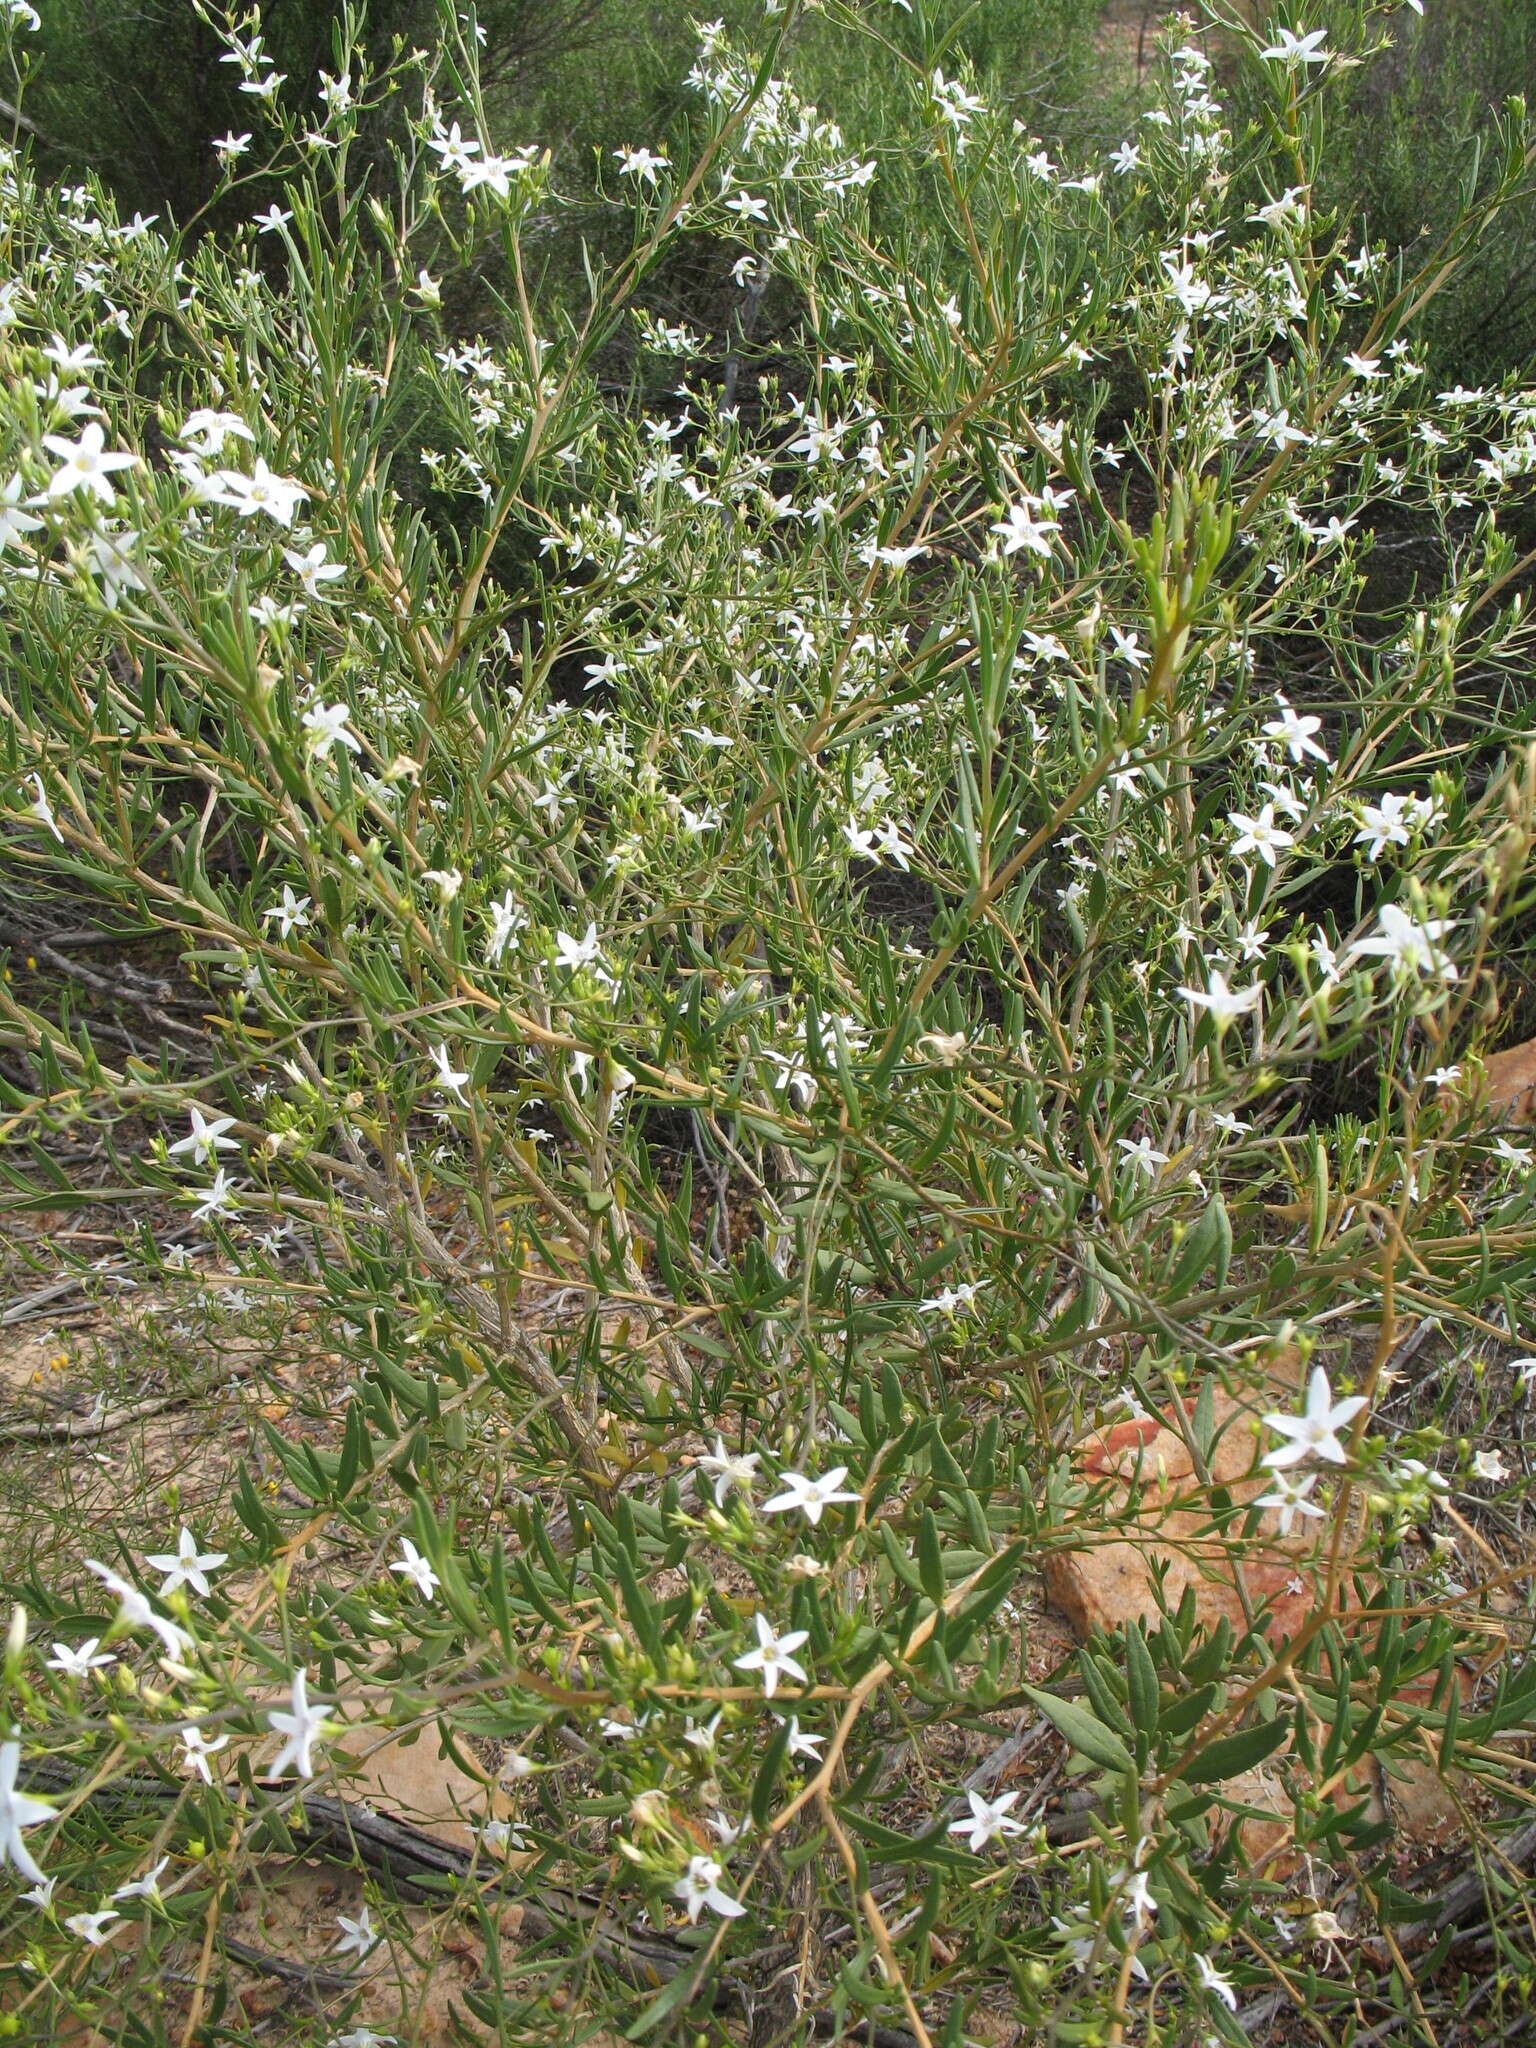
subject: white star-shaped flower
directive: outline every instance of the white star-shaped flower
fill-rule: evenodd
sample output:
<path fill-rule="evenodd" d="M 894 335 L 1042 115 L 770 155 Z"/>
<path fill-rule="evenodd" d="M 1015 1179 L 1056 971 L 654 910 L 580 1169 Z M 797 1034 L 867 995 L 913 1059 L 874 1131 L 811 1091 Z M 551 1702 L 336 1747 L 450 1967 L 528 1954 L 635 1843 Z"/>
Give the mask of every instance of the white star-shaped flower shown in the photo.
<path fill-rule="evenodd" d="M 370 1909 L 365 1904 L 356 1918 L 338 1913 L 336 1923 L 343 1936 L 331 1953 L 338 1955 L 353 1953 L 364 1959 L 383 1938 L 372 1925 Z"/>
<path fill-rule="evenodd" d="M 7 550 L 13 540 L 27 533 L 39 530 L 44 523 L 23 507 L 22 500 L 26 488 L 20 474 L 13 474 L 0 489 L 0 552 Z"/>
<path fill-rule="evenodd" d="M 202 1598 L 211 1592 L 207 1573 L 217 1569 L 228 1561 L 227 1553 L 199 1553 L 195 1538 L 185 1525 L 180 1531 L 176 1553 L 147 1555 L 144 1562 L 167 1575 L 159 1590 L 162 1600 L 183 1585 L 189 1585 Z"/>
<path fill-rule="evenodd" d="M 1140 1925 L 1157 1915 L 1160 1906 L 1151 1891 L 1148 1873 L 1138 1870 L 1130 1873 L 1121 1872 L 1121 1880 L 1126 1886 L 1122 1910 L 1126 1919 Z"/>
<path fill-rule="evenodd" d="M 1279 62 L 1292 70 L 1308 66 L 1326 64 L 1332 55 L 1326 45 L 1326 31 L 1322 28 L 1297 33 L 1283 28 L 1277 31 L 1278 41 L 1261 52 L 1263 58 Z"/>
<path fill-rule="evenodd" d="M 284 561 L 298 578 L 307 595 L 315 600 L 323 597 L 322 585 L 338 580 L 347 574 L 345 565 L 329 562 L 324 541 L 317 541 L 305 552 L 284 550 Z"/>
<path fill-rule="evenodd" d="M 1207 1010 L 1215 1020 L 1218 1030 L 1222 1030 L 1236 1018 L 1256 1008 L 1263 995 L 1262 985 L 1256 983 L 1241 991 L 1230 988 L 1223 973 L 1214 969 L 1209 974 L 1209 988 L 1202 990 L 1182 985 L 1176 991 L 1195 1007 Z"/>
<path fill-rule="evenodd" d="M 968 1815 L 950 1823 L 948 1832 L 969 1834 L 967 1847 L 975 1854 L 991 1842 L 1002 1842 L 1006 1836 L 1026 1833 L 1024 1824 L 1012 1818 L 1008 1810 L 1017 1802 L 1018 1791 L 1005 1793 L 990 1801 L 977 1791 L 972 1790 L 967 1793 L 970 1810 Z"/>
<path fill-rule="evenodd" d="M 219 472 L 213 502 L 233 508 L 241 518 L 264 513 L 285 528 L 291 527 L 299 503 L 310 495 L 308 489 L 297 481 L 274 473 L 259 455 L 250 474 L 229 470 Z"/>
<path fill-rule="evenodd" d="M 216 1171 L 213 1183 L 192 1211 L 193 1220 L 206 1221 L 237 1206 L 233 1182 L 221 1166 Z"/>
<path fill-rule="evenodd" d="M 76 1678 L 85 1679 L 92 1670 L 109 1667 L 117 1661 L 114 1655 L 100 1651 L 100 1638 L 92 1637 L 73 1647 L 57 1642 L 52 1643 L 53 1655 L 47 1661 L 47 1667 Z"/>
<path fill-rule="evenodd" d="M 1378 931 L 1373 936 L 1355 941 L 1348 951 L 1350 960 L 1362 954 L 1386 959 L 1398 974 L 1416 976 L 1432 971 L 1448 984 L 1459 978 L 1459 969 L 1446 955 L 1440 942 L 1453 927 L 1451 920 L 1432 918 L 1418 919 L 1396 904 L 1386 904 L 1378 912 Z"/>
<path fill-rule="evenodd" d="M 65 1919 L 63 1923 L 66 1929 L 93 1947 L 101 1945 L 107 1938 L 106 1931 L 108 1924 L 124 1917 L 114 1909 L 107 1908 L 92 1912 L 80 1912 Z"/>
<path fill-rule="evenodd" d="M 1293 763 L 1300 763 L 1307 754 L 1323 762 L 1329 759 L 1326 750 L 1313 737 L 1321 728 L 1321 720 L 1318 716 L 1298 714 L 1283 696 L 1277 696 L 1278 716 L 1261 727 L 1264 737 L 1285 748 Z"/>
<path fill-rule="evenodd" d="M 197 1776 L 206 1784 L 211 1785 L 213 1781 L 208 1759 L 228 1746 L 230 1737 L 226 1734 L 209 1741 L 195 1724 L 189 1724 L 180 1728 L 178 1737 L 183 1749 L 182 1768 L 186 1773 Z"/>
<path fill-rule="evenodd" d="M 962 1308 L 969 1308 L 982 1288 L 990 1283 L 983 1281 L 962 1283 L 953 1288 L 942 1289 L 938 1296 L 924 1299 L 917 1304 L 918 1313 L 954 1315 Z"/>
<path fill-rule="evenodd" d="M 741 1916 L 745 1910 L 741 1903 L 722 1890 L 719 1881 L 724 1873 L 721 1865 L 708 1856 L 696 1855 L 691 1858 L 687 1873 L 673 1885 L 673 1894 L 683 1901 L 690 1922 L 696 1922 L 702 1909 L 707 1908 L 722 1917 L 732 1918 Z"/>
<path fill-rule="evenodd" d="M 175 1623 L 156 1614 L 144 1594 L 115 1571 L 96 1561 L 86 1560 L 87 1566 L 119 1600 L 119 1608 L 113 1624 L 114 1630 L 126 1631 L 147 1628 L 158 1637 L 168 1658 L 179 1661 L 194 1639 Z"/>
<path fill-rule="evenodd" d="M 38 820 L 60 843 L 64 843 L 64 837 L 40 776 L 34 773 L 31 778 L 37 792 L 36 800 L 28 809 L 28 814 Z"/>
<path fill-rule="evenodd" d="M 145 1876 L 118 1887 L 111 1895 L 113 1901 L 142 1898 L 154 1903 L 160 1903 L 162 1896 L 159 1884 L 160 1875 L 169 1866 L 170 1858 L 166 1856 L 161 1858 Z"/>
<path fill-rule="evenodd" d="M 721 1436 L 717 1434 L 713 1453 L 701 1454 L 695 1460 L 697 1467 L 712 1477 L 714 1484 L 714 1496 L 717 1506 L 723 1506 L 728 1494 L 734 1490 L 750 1495 L 761 1454 L 748 1452 L 732 1453 L 727 1450 Z"/>
<path fill-rule="evenodd" d="M 410 1580 L 426 1600 L 430 1601 L 441 1581 L 428 1559 L 421 1554 L 410 1539 L 400 1538 L 402 1557 L 390 1565 L 390 1571 Z"/>
<path fill-rule="evenodd" d="M 200 407 L 190 413 L 179 432 L 178 438 L 203 456 L 218 456 L 231 436 L 254 442 L 255 433 L 239 415 Z"/>
<path fill-rule="evenodd" d="M 838 1466 L 816 1479 L 791 1470 L 779 1474 L 780 1483 L 785 1490 L 764 1503 L 762 1513 L 801 1511 L 813 1525 L 818 1524 L 826 1507 L 834 1502 L 851 1502 L 862 1498 L 857 1492 L 841 1489 L 841 1483 L 847 1474 L 846 1466 Z"/>
<path fill-rule="evenodd" d="M 1116 1145 L 1127 1155 L 1127 1162 L 1133 1164 L 1138 1171 L 1150 1179 L 1156 1179 L 1158 1166 L 1170 1163 L 1170 1155 L 1154 1147 L 1146 1136 L 1133 1140 L 1122 1138 L 1116 1140 Z"/>
<path fill-rule="evenodd" d="M 1023 551 L 1048 559 L 1053 551 L 1053 536 L 1060 532 L 1060 522 L 1047 519 L 1038 519 L 1033 515 L 1041 502 L 1037 499 L 1032 504 L 1028 501 L 1005 508 L 1004 516 L 988 529 L 997 539 L 1000 552 L 1006 558 Z"/>
<path fill-rule="evenodd" d="M 613 154 L 620 167 L 622 175 L 637 177 L 647 184 L 655 184 L 659 171 L 670 166 L 666 154 L 653 152 L 646 147 L 616 149 Z"/>
<path fill-rule="evenodd" d="M 1238 2001 L 1236 1992 L 1230 1980 L 1213 1966 L 1207 1957 L 1197 1954 L 1193 1958 L 1201 1986 L 1218 1998 L 1234 2013 L 1237 2009 Z"/>
<path fill-rule="evenodd" d="M 1278 827 L 1275 821 L 1275 805 L 1267 802 L 1255 817 L 1236 812 L 1229 815 L 1228 822 L 1238 832 L 1232 848 L 1233 857 L 1240 858 L 1246 852 L 1254 852 L 1265 865 L 1274 868 L 1277 852 L 1294 844 L 1294 835 Z"/>
<path fill-rule="evenodd" d="M 589 922 L 584 935 L 579 939 L 564 931 L 557 931 L 556 940 L 555 965 L 574 971 L 598 963 L 601 959 L 601 945 L 595 922 Z"/>
<path fill-rule="evenodd" d="M 1329 1463 L 1347 1464 L 1349 1455 L 1339 1434 L 1367 1404 L 1365 1395 L 1353 1395 L 1334 1402 L 1326 1369 L 1316 1366 L 1310 1377 L 1304 1410 L 1300 1416 L 1266 1415 L 1263 1421 L 1272 1431 L 1289 1439 L 1282 1447 L 1266 1454 L 1262 1462 L 1273 1469 L 1279 1470 L 1315 1457 Z"/>
<path fill-rule="evenodd" d="M 102 502 L 111 505 L 116 496 L 109 479 L 110 473 L 137 465 L 138 458 L 129 452 L 105 450 L 103 429 L 98 422 L 90 422 L 83 430 L 78 442 L 71 442 L 61 436 L 45 435 L 42 444 L 60 460 L 61 467 L 52 475 L 43 496 L 52 500 L 83 489 Z"/>
<path fill-rule="evenodd" d="M 1289 1536 L 1297 1514 L 1311 1518 L 1321 1518 L 1325 1511 L 1310 1501 L 1308 1497 L 1316 1483 L 1317 1474 L 1309 1473 L 1298 1478 L 1282 1471 L 1275 1471 L 1271 1491 L 1257 1499 L 1256 1506 L 1277 1511 L 1279 1534 Z"/>
<path fill-rule="evenodd" d="M 446 1044 L 440 1044 L 433 1049 L 432 1056 L 439 1083 L 445 1090 L 463 1099 L 463 1089 L 470 1077 L 468 1072 L 454 1069 Z"/>
<path fill-rule="evenodd" d="M 309 912 L 312 900 L 308 895 L 297 896 L 291 885 L 284 883 L 282 901 L 262 912 L 263 921 L 277 920 L 279 938 L 286 941 L 295 930 L 307 926 L 310 922 Z"/>
<path fill-rule="evenodd" d="M 21 1832 L 54 1817 L 54 1808 L 46 1802 L 15 1790 L 21 1754 L 19 1741 L 12 1739 L 0 1746 L 0 1863 L 8 1862 L 37 1885 L 49 1882 L 26 1847 Z"/>
<path fill-rule="evenodd" d="M 807 1672 L 791 1653 L 808 1640 L 809 1632 L 803 1629 L 779 1634 L 760 1611 L 754 1618 L 759 1647 L 733 1660 L 733 1668 L 760 1671 L 765 1697 L 773 1698 L 782 1674 L 803 1683 L 807 1681 Z"/>
<path fill-rule="evenodd" d="M 791 1716 L 788 1725 L 787 1754 L 792 1757 L 818 1758 L 825 1742 L 825 1737 L 802 1732 L 797 1716 Z"/>
<path fill-rule="evenodd" d="M 301 721 L 309 751 L 317 758 L 326 758 L 332 747 L 339 743 L 355 754 L 361 752 L 361 743 L 348 728 L 349 707 L 339 704 L 316 704 L 303 713 Z"/>
<path fill-rule="evenodd" d="M 169 1156 L 174 1157 L 187 1153 L 191 1153 L 194 1166 L 203 1166 L 220 1151 L 238 1150 L 238 1142 L 223 1135 L 235 1125 L 234 1117 L 207 1118 L 199 1105 L 189 1105 L 190 1134 L 167 1147 Z"/>
<path fill-rule="evenodd" d="M 307 1689 L 307 1671 L 301 1668 L 294 1671 L 291 1682 L 291 1700 L 289 1710 L 273 1709 L 266 1716 L 268 1727 L 285 1738 L 268 1772 L 272 1779 L 281 1779 L 291 1764 L 301 1778 L 314 1776 L 312 1746 L 325 1730 L 327 1719 L 326 1708 L 309 1703 Z"/>

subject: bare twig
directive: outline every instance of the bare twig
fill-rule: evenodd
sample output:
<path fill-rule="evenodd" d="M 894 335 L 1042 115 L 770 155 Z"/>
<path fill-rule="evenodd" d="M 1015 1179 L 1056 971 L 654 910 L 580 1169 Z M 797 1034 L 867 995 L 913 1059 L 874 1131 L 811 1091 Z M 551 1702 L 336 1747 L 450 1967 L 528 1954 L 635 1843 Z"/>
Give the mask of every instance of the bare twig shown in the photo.
<path fill-rule="evenodd" d="M 113 1434 L 135 1422 L 186 1404 L 233 1380 L 249 1379 L 257 1369 L 257 1360 L 241 1360 L 222 1366 L 217 1376 L 178 1392 L 151 1398 L 83 1416 L 76 1415 L 58 1420 L 17 1423 L 0 1428 L 0 1443 L 24 1441 L 68 1441 L 90 1439 Z"/>
<path fill-rule="evenodd" d="M 579 1945 L 635 1984 L 649 1990 L 698 1964 L 698 1943 L 621 1921 L 597 1894 L 546 1887 L 523 1889 L 514 1874 L 488 1868 L 483 1858 L 364 1805 L 275 1783 L 259 1787 L 271 1795 L 271 1814 L 281 1814 L 306 1856 L 329 1856 L 350 1866 L 362 1865 L 388 1878 L 401 1897 L 440 1898 L 442 1883 L 479 1882 L 486 1892 L 513 1897 L 522 1912 L 518 1931 L 526 1939 Z M 167 1804 L 181 1798 L 185 1788 L 175 1780 L 135 1776 L 111 1780 L 93 1788 L 87 1796 L 96 1804 L 114 1808 Z M 28 1789 L 58 1793 L 75 1787 L 78 1776 L 66 1758 L 33 1761 L 25 1770 Z M 263 1957 L 220 1935 L 222 1946 L 238 1959 L 299 1983 L 322 1985 L 327 1981 L 310 1968 Z M 919 2048 L 915 2037 L 904 2030 L 869 2025 L 848 2027 L 847 2034 L 873 2048 Z M 711 2000 L 716 2007 L 745 2011 L 749 1986 L 727 1977 L 714 1987 Z M 824 2036 L 841 2032 L 833 2014 L 821 2011 L 806 2016 L 813 2033 Z M 261 1820 L 261 1810 L 247 1810 L 248 1824 Z"/>
<path fill-rule="evenodd" d="M 330 1991 L 356 1990 L 356 1978 L 327 1971 L 314 1966 L 298 1964 L 260 1950 L 221 1932 L 216 1936 L 217 1944 L 230 1958 L 258 1971 L 303 1988 Z"/>
<path fill-rule="evenodd" d="M 33 957 L 113 1003 L 124 1002 L 139 1010 L 159 1030 L 201 1046 L 207 1038 L 204 1030 L 170 1015 L 162 1005 L 177 998 L 169 985 L 139 974 L 121 962 L 109 974 L 85 966 L 46 940 L 37 940 L 31 948 Z"/>

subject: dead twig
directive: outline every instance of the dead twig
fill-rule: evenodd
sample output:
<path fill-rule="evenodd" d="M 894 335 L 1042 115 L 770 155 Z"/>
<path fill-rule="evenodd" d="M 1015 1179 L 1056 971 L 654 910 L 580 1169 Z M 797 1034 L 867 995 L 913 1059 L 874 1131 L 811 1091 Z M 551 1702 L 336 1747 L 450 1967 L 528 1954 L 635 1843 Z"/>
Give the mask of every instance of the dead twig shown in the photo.
<path fill-rule="evenodd" d="M 217 1946 L 230 1958 L 262 1973 L 306 1989 L 333 1991 L 356 1990 L 356 1977 L 327 1971 L 315 1966 L 298 1964 L 255 1948 L 220 1931 L 216 1937 Z"/>
<path fill-rule="evenodd" d="M 117 963 L 109 974 L 85 966 L 46 940 L 38 940 L 32 947 L 33 957 L 113 1003 L 128 1003 L 160 1030 L 201 1047 L 206 1044 L 207 1031 L 170 1015 L 163 1005 L 178 999 L 168 983 L 142 975 L 125 963 Z"/>
<path fill-rule="evenodd" d="M 1398 1938 L 1405 1948 L 1426 1948 L 1440 1932 L 1466 1925 L 1477 1915 L 1485 1911 L 1489 1900 L 1489 1880 L 1483 1869 L 1474 1864 L 1433 1894 L 1434 1913 L 1426 1920 L 1413 1922 Z M 1510 1877 L 1522 1877 L 1536 1858 L 1536 1821 L 1531 1821 L 1494 1846 L 1494 1862 Z"/>
<path fill-rule="evenodd" d="M 258 1368 L 257 1360 L 238 1360 L 222 1367 L 217 1377 L 176 1392 L 81 1416 L 74 1415 L 54 1421 L 33 1421 L 0 1427 L 0 1442 L 57 1442 L 93 1439 L 115 1433 L 141 1420 L 191 1402 L 230 1382 L 250 1379 Z"/>
<path fill-rule="evenodd" d="M 514 1875 L 489 1867 L 482 1856 L 442 1842 L 402 1821 L 355 1802 L 295 1789 L 287 1783 L 260 1787 L 272 1796 L 268 1808 L 247 1810 L 247 1834 L 264 1820 L 278 1824 L 303 1856 L 329 1856 L 351 1868 L 360 1864 L 382 1876 L 401 1898 L 441 1898 L 444 1885 L 479 1884 L 486 1893 L 511 1898 L 520 1908 L 519 1934 L 526 1939 L 579 1946 L 635 1985 L 649 1991 L 699 1963 L 699 1944 L 625 1923 L 597 1895 L 548 1887 L 524 1889 Z M 175 1779 L 134 1776 L 107 1781 L 87 1794 L 93 1803 L 116 1808 L 173 1803 L 186 1789 Z M 63 1759 L 36 1759 L 25 1771 L 27 1790 L 57 1793 L 75 1789 L 78 1773 Z M 872 2048 L 920 2048 L 916 2037 L 904 2030 L 867 2024 L 846 2031 Z M 752 1986 L 727 1976 L 713 1987 L 712 2002 L 717 2007 L 745 2012 Z M 813 2032 L 824 2037 L 840 2032 L 833 2013 L 820 2011 L 805 2016 Z M 273 1973 L 318 1986 L 324 1979 L 306 1967 L 283 1963 Z M 237 1957 L 258 1967 L 254 1951 Z M 226 1951 L 237 1954 L 228 1937 L 219 1937 Z"/>

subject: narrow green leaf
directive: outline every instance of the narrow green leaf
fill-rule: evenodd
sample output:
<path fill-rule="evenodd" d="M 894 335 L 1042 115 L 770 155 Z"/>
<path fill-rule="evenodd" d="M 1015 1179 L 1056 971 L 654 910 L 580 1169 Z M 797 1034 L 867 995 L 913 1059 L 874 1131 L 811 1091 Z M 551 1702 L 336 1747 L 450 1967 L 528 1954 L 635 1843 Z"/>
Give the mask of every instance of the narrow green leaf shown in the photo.
<path fill-rule="evenodd" d="M 925 1508 L 920 1525 L 917 1550 L 919 1575 L 924 1593 L 937 1606 L 941 1606 L 945 1597 L 946 1585 L 942 1544 L 937 1522 L 931 1508 Z"/>
<path fill-rule="evenodd" d="M 1136 1769 L 1135 1759 L 1120 1737 L 1090 1712 L 1073 1702 L 1058 1698 L 1039 1687 L 1026 1685 L 1021 1690 L 1052 1723 L 1075 1751 L 1104 1769 L 1134 1773 Z"/>
<path fill-rule="evenodd" d="M 1191 1763 L 1180 1775 L 1186 1784 L 1219 1783 L 1238 1776 L 1256 1766 L 1281 1746 L 1289 1732 L 1287 1721 L 1277 1719 L 1260 1723 L 1230 1736 L 1215 1740 L 1200 1750 Z"/>
<path fill-rule="evenodd" d="M 640 2040 L 694 1996 L 696 1988 L 697 1965 L 691 1963 L 677 1972 L 625 2032 L 624 2039 L 634 2041 Z"/>
<path fill-rule="evenodd" d="M 1159 1686 L 1155 1667 L 1141 1627 L 1134 1622 L 1127 1625 L 1125 1635 L 1126 1671 L 1131 1718 L 1138 1733 L 1149 1745 L 1157 1731 L 1159 1707 Z"/>
<path fill-rule="evenodd" d="M 790 1719 L 782 1720 L 755 1777 L 748 1807 L 754 1823 L 759 1829 L 765 1829 L 773 1813 L 775 1789 L 782 1774 L 792 1730 Z"/>

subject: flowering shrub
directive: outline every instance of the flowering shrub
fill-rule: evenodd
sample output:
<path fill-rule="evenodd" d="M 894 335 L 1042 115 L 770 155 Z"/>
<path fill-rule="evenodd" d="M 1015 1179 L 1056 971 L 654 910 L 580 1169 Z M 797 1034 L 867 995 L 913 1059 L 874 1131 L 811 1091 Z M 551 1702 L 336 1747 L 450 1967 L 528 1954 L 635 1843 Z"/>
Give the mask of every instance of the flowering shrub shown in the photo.
<path fill-rule="evenodd" d="M 1496 1789 L 1533 1694 L 1525 1666 L 1462 1698 L 1455 1659 L 1487 1633 L 1499 1557 L 1451 1501 L 1493 1478 L 1438 1419 L 1471 1382 L 1478 1430 L 1500 1426 L 1536 1243 L 1530 1154 L 1477 1111 L 1478 1062 L 1532 893 L 1526 566 L 1504 530 L 1536 467 L 1536 392 L 1426 388 L 1414 326 L 1489 218 L 1526 196 L 1533 151 L 1511 106 L 1498 178 L 1421 270 L 1341 240 L 1309 204 L 1334 76 L 1385 41 L 1381 6 L 1226 32 L 1226 56 L 1266 83 L 1271 130 L 1238 154 L 1195 26 L 1174 24 L 1155 106 L 1106 162 L 1056 164 L 931 43 L 887 134 L 864 147 L 783 82 L 793 3 L 746 50 L 702 24 L 686 134 L 635 139 L 607 169 L 634 238 L 574 326 L 545 315 L 527 253 L 562 222 L 546 159 L 499 152 L 480 115 L 473 36 L 448 8 L 435 46 L 374 74 L 345 46 L 315 94 L 268 73 L 254 16 L 228 26 L 254 132 L 222 145 L 230 186 L 260 157 L 286 194 L 231 242 L 188 242 L 5 164 L 3 589 L 7 886 L 171 941 L 209 1016 L 211 1058 L 127 1049 L 65 1002 L 2 986 L 8 1182 L 20 1204 L 96 1204 L 147 1282 L 188 1287 L 186 1229 L 249 1299 L 316 1313 L 351 1374 L 334 1448 L 267 1429 L 275 1487 L 243 1475 L 225 1528 L 160 1526 L 24 1596 L 9 1642 L 0 1850 L 21 1876 L 22 2025 L 121 2010 L 120 1974 L 215 1926 L 249 1832 L 332 1786 L 341 1718 L 508 1744 L 517 1820 L 488 1823 L 466 1892 L 503 1871 L 552 1921 L 521 1977 L 467 1994 L 476 2022 L 546 2040 L 573 1996 L 640 2040 L 774 2006 L 782 2036 L 964 2041 L 1000 2010 L 1031 2039 L 1235 2040 L 1266 1989 L 1348 2015 L 1358 1987 L 1331 1910 L 1301 1921 L 1239 1850 L 1244 1773 L 1286 1748 L 1288 1837 L 1308 1871 L 1354 1871 L 1358 1930 L 1398 1910 L 1364 1812 L 1321 1795 L 1364 1759 L 1454 1755 Z M 1034 1573 L 1105 1539 L 1104 1501 L 1069 1452 L 1085 1424 L 1168 1410 L 1205 1471 L 1217 1388 L 1260 1398 L 1262 1503 L 1206 1492 L 1206 1543 L 1241 1561 L 1266 1512 L 1326 1529 L 1316 1598 L 1297 1632 L 1202 1627 L 1192 1602 L 1042 1663 Z M 770 273 L 800 311 L 794 363 L 656 314 L 647 285 L 683 246 L 750 294 Z M 1082 1840 L 964 1761 L 965 1739 L 1023 1714 L 1094 1797 Z M 146 1773 L 177 1794 L 152 1844 L 117 1826 L 121 1887 L 102 1889 L 99 1787 Z M 1434 536 L 1434 587 L 1383 589 L 1370 543 L 1383 504 Z M 445 330 L 441 276 L 476 264 L 498 282 L 494 333 Z M 1432 1317 L 1445 1354 L 1417 1405 L 1391 1394 L 1404 1339 Z M 359 112 L 390 99 L 401 135 L 388 175 L 352 160 Z M 1296 1415 L 1257 1391 L 1284 1346 L 1311 1362 Z M 618 404 L 594 374 L 624 346 L 652 405 Z M 49 1147 L 86 1132 L 109 1177 L 73 1183 Z M 1443 1508 L 1467 1548 L 1411 1540 Z"/>

